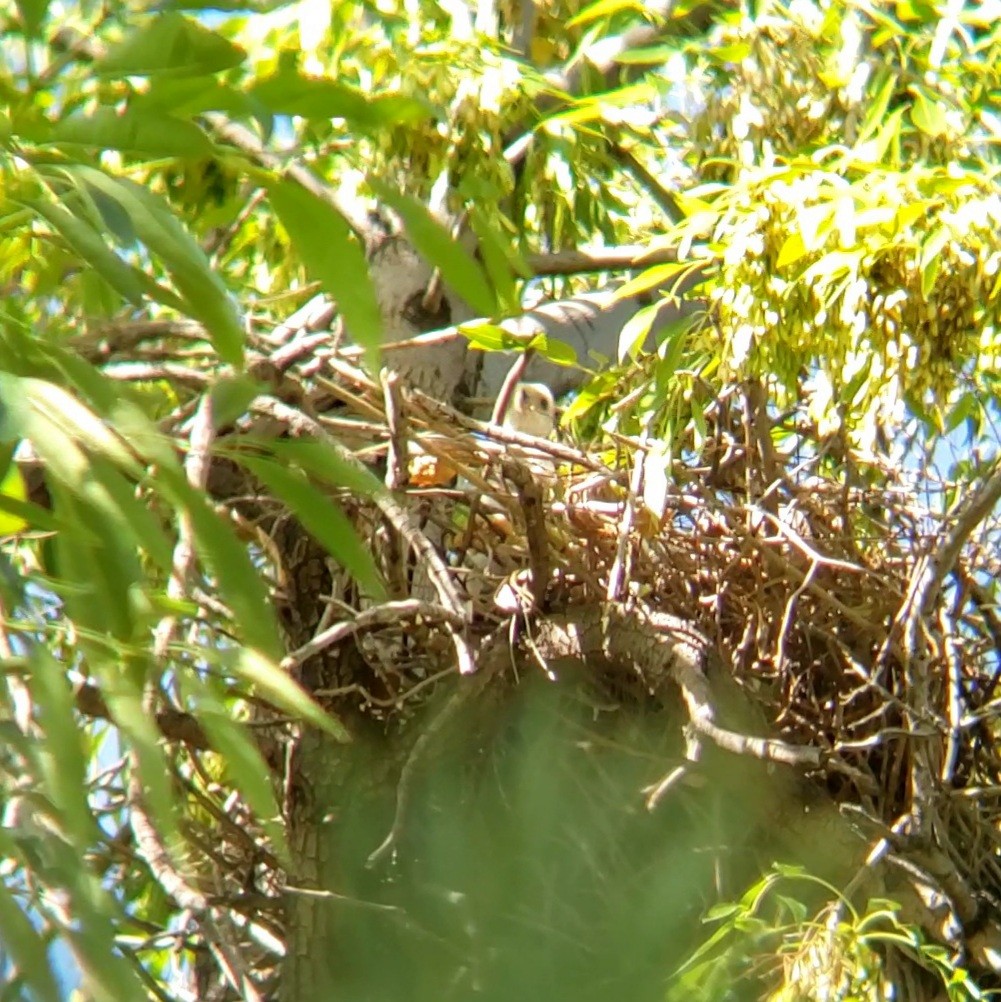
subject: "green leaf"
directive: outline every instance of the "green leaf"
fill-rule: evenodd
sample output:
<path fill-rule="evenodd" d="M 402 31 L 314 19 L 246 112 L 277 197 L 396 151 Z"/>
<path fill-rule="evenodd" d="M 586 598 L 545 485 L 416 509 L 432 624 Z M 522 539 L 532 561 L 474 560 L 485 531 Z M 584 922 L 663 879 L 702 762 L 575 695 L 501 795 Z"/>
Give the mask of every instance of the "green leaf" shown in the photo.
<path fill-rule="evenodd" d="M 161 469 L 157 478 L 157 486 L 176 506 L 187 511 L 193 526 L 197 551 L 214 575 L 220 596 L 232 612 L 237 628 L 245 643 L 261 650 L 266 656 L 279 656 L 283 649 L 271 599 L 260 570 L 255 567 L 248 554 L 231 529 L 211 508 L 202 493 L 194 489 L 180 471 Z"/>
<path fill-rule="evenodd" d="M 74 843 L 80 845 L 90 845 L 98 834 L 87 799 L 86 757 L 74 709 L 75 701 L 65 668 L 57 662 L 46 648 L 34 645 L 30 653 L 30 684 L 33 700 L 37 708 L 37 719 L 45 740 L 40 746 L 40 761 L 47 791 Z"/>
<path fill-rule="evenodd" d="M 231 377 L 222 377 L 213 384 L 211 391 L 213 424 L 217 430 L 229 425 L 246 412 L 248 407 L 258 394 L 262 392 L 261 384 L 244 374 Z"/>
<path fill-rule="evenodd" d="M 7 489 L 5 483 L 0 488 L 0 512 L 6 513 L 0 519 L 0 536 L 16 534 L 27 527 L 38 530 L 53 532 L 63 527 L 57 518 L 48 510 L 32 503 L 20 500 L 12 494 L 3 493 Z"/>
<path fill-rule="evenodd" d="M 31 441 L 46 465 L 47 470 L 75 490 L 80 490 L 89 472 L 89 461 L 84 448 L 106 456 L 117 464 L 138 474 L 141 470 L 129 451 L 109 427 L 89 409 L 60 387 L 43 380 L 0 372 L 0 441 L 25 438 Z"/>
<path fill-rule="evenodd" d="M 526 337 L 514 334 L 504 328 L 494 324 L 484 323 L 459 324 L 458 331 L 469 341 L 469 347 L 476 350 L 489 351 L 525 350 L 529 341 Z"/>
<path fill-rule="evenodd" d="M 642 5 L 635 0 L 596 0 L 566 22 L 566 28 L 574 28 L 588 24 L 599 19 L 608 17 L 626 10 L 642 10 Z"/>
<path fill-rule="evenodd" d="M 46 19 L 50 0 L 16 0 L 16 5 L 20 14 L 21 22 L 24 28 L 25 35 L 30 38 L 37 37 Z"/>
<path fill-rule="evenodd" d="M 979 423 L 981 403 L 980 398 L 974 393 L 964 392 L 947 414 L 944 424 L 946 434 L 952 434 L 964 421 L 969 422 L 971 436 L 977 429 Z"/>
<path fill-rule="evenodd" d="M 168 12 L 151 18 L 144 26 L 134 31 L 117 44 L 110 47 L 94 68 L 99 75 L 117 77 L 167 75 L 186 77 L 219 72 L 239 66 L 245 58 L 244 51 L 220 35 L 178 13 Z"/>
<path fill-rule="evenodd" d="M 191 692 L 194 700 L 194 714 L 207 733 L 213 748 L 219 753 L 228 777 L 239 790 L 266 830 L 269 838 L 279 856 L 287 861 L 288 853 L 283 826 L 280 822 L 280 810 L 274 795 L 269 769 L 256 746 L 249 738 L 245 727 L 233 718 L 217 695 L 195 678 L 192 673 L 187 673 L 181 681 L 182 690 Z"/>
<path fill-rule="evenodd" d="M 660 303 L 653 303 L 640 309 L 628 319 L 621 329 L 618 340 L 618 358 L 620 363 L 629 358 L 635 360 L 642 349 L 660 307 Z"/>
<path fill-rule="evenodd" d="M 161 520 L 150 507 L 149 500 L 145 498 L 136 498 L 135 487 L 100 457 L 94 457 L 91 462 L 90 472 L 95 481 L 100 484 L 115 509 L 114 515 L 120 532 L 126 533 L 129 540 L 144 551 L 158 568 L 166 573 L 171 570 L 173 559 L 173 547 L 162 527 Z"/>
<path fill-rule="evenodd" d="M 948 228 L 944 226 L 937 226 L 922 243 L 919 264 L 919 268 L 921 272 L 921 289 L 923 298 L 928 299 L 937 279 L 941 265 L 941 251 L 951 238 L 951 234 Z"/>
<path fill-rule="evenodd" d="M 316 726 L 342 743 L 349 743 L 352 737 L 342 723 L 321 708 L 291 676 L 286 670 L 254 651 L 244 648 L 233 651 L 219 651 L 220 663 L 233 673 L 252 684 L 258 692 L 277 708 L 282 709 Z"/>
<path fill-rule="evenodd" d="M 243 364 L 244 331 L 233 299 L 196 241 L 179 222 L 167 203 L 150 190 L 123 178 L 113 178 L 96 169 L 81 165 L 64 168 L 91 189 L 105 196 L 121 209 L 128 218 L 139 240 L 163 262 L 184 299 L 187 312 L 206 327 L 220 356 L 235 367 Z"/>
<path fill-rule="evenodd" d="M 409 237 L 417 249 L 434 266 L 440 269 L 447 284 L 481 316 L 490 317 L 498 313 L 496 297 L 479 264 L 451 235 L 420 201 L 373 180 L 372 186 L 377 195 L 397 212 L 403 221 Z"/>
<path fill-rule="evenodd" d="M 188 118 L 210 111 L 221 111 L 235 118 L 247 118 L 262 111 L 258 102 L 242 91 L 210 75 L 186 76 L 180 77 L 159 76 L 150 80 L 148 90 L 130 97 L 130 106 L 137 109 L 151 109 Z"/>
<path fill-rule="evenodd" d="M 865 143 L 883 128 L 889 108 L 889 104 L 898 84 L 898 77 L 895 73 L 884 71 L 880 74 L 881 81 L 875 89 L 868 97 L 863 124 L 858 137 L 857 144 Z"/>
<path fill-rule="evenodd" d="M 573 102 L 568 110 L 551 115 L 540 126 L 550 132 L 556 131 L 560 125 L 575 124 L 603 120 L 610 108 L 619 108 L 648 103 L 659 98 L 652 84 L 638 83 L 584 97 Z"/>
<path fill-rule="evenodd" d="M 432 116 L 430 107 L 422 101 L 398 94 L 370 95 L 359 89 L 329 78 L 309 77 L 292 68 L 282 67 L 276 73 L 254 85 L 250 91 L 251 97 L 273 113 L 327 121 L 334 118 L 342 118 L 360 126 L 372 128 L 400 124 L 414 125 Z"/>
<path fill-rule="evenodd" d="M 193 123 L 150 109 L 128 109 L 118 112 L 110 108 L 99 108 L 89 114 L 79 113 L 60 120 L 52 128 L 51 141 L 62 144 L 75 144 L 102 149 L 113 149 L 153 157 L 179 157 L 198 158 L 210 156 L 214 148 L 206 134 Z"/>
<path fill-rule="evenodd" d="M 108 247 L 101 235 L 90 225 L 61 206 L 38 200 L 23 202 L 56 229 L 85 263 L 89 265 L 114 289 L 125 299 L 135 305 L 141 303 L 143 296 L 143 282 L 134 270 Z"/>
<path fill-rule="evenodd" d="M 0 510 L 0 537 L 7 536 L 20 532 L 30 524 L 22 515 L 4 506 L 11 501 L 27 509 L 34 506 L 26 505 L 27 489 L 19 468 L 13 460 L 14 444 L 0 446 Z"/>
<path fill-rule="evenodd" d="M 565 367 L 572 367 L 578 364 L 576 352 L 570 345 L 557 339 L 551 338 L 545 334 L 537 334 L 532 338 L 527 347 L 553 363 Z"/>
<path fill-rule="evenodd" d="M 297 472 L 290 472 L 274 462 L 241 454 L 238 459 L 287 504 L 300 522 L 359 583 L 370 597 L 382 600 L 386 597 L 385 587 L 371 554 L 361 542 L 349 520 L 327 495 L 318 490 L 303 476 Z"/>
<path fill-rule="evenodd" d="M 679 317 L 657 328 L 658 353 L 662 361 L 658 369 L 659 378 L 666 379 L 673 375 L 679 366 L 688 342 L 687 335 L 704 317 L 696 313 L 689 316 Z"/>
<path fill-rule="evenodd" d="M 915 89 L 913 93 L 914 100 L 911 109 L 911 119 L 914 125 L 924 133 L 932 138 L 948 135 L 950 131 L 943 103 L 930 97 L 922 89 Z"/>
<path fill-rule="evenodd" d="M 143 711 L 139 685 L 141 673 L 105 659 L 99 666 L 101 692 L 115 726 L 120 729 L 125 739 L 125 746 L 136 750 L 145 805 L 166 846 L 175 853 L 182 844 L 182 840 L 172 787 L 172 774 L 165 757 L 159 732 L 153 723 Z"/>
<path fill-rule="evenodd" d="M 25 985 L 31 989 L 33 995 L 46 1002 L 58 1002 L 62 997 L 47 963 L 47 946 L 8 890 L 5 882 L 0 887 L 0 939 L 14 966 L 19 971 Z M 0 847 L 3 857 L 9 859 L 18 857 L 10 839 L 0 832 Z M 5 972 L 5 981 L 10 973 Z"/>
<path fill-rule="evenodd" d="M 615 62 L 624 66 L 661 66 L 677 53 L 677 47 L 670 44 L 637 47 L 628 49 L 619 55 L 615 56 Z"/>
<path fill-rule="evenodd" d="M 350 491 L 361 497 L 372 497 L 385 490 L 383 483 L 366 467 L 348 454 L 342 455 L 328 443 L 298 439 L 261 443 L 277 457 L 284 457 L 300 466 L 311 475 L 325 481 L 332 486 Z"/>
<path fill-rule="evenodd" d="M 782 269 L 796 263 L 810 253 L 805 244 L 802 235 L 799 231 L 794 231 L 787 237 L 779 251 L 775 264 L 776 269 Z"/>
<path fill-rule="evenodd" d="M 271 203 L 311 276 L 319 281 L 335 299 L 344 318 L 349 335 L 366 348 L 373 371 L 378 371 L 378 348 L 382 339 L 382 317 L 370 275 L 363 247 L 342 216 L 329 204 L 291 181 L 278 181 L 268 185 Z"/>
<path fill-rule="evenodd" d="M 659 287 L 692 267 L 691 262 L 668 262 L 650 267 L 615 290 L 615 299 L 620 300 L 629 298 Z"/>
<path fill-rule="evenodd" d="M 530 277 L 528 266 L 510 240 L 506 239 L 497 224 L 492 224 L 482 209 L 474 204 L 470 212 L 470 223 L 479 243 L 479 252 L 498 299 L 502 312 L 513 314 L 521 311 L 521 305 L 517 277 Z"/>
<path fill-rule="evenodd" d="M 140 585 L 142 574 L 127 524 L 104 490 L 95 482 L 73 492 L 53 481 L 49 486 L 54 510 L 64 527 L 54 538 L 55 569 L 69 589 L 62 589 L 67 612 L 76 623 L 98 634 L 126 642 L 136 636 L 132 590 Z"/>

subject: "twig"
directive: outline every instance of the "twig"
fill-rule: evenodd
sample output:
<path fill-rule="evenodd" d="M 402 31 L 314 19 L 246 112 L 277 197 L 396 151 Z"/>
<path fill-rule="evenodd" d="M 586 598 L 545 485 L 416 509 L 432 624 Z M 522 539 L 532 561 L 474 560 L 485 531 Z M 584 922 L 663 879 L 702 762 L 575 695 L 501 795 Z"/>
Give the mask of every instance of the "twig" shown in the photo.
<path fill-rule="evenodd" d="M 624 509 L 619 524 L 615 558 L 609 573 L 605 600 L 612 603 L 619 602 L 623 599 L 622 590 L 629 563 L 629 545 L 634 522 L 637 499 L 642 489 L 645 464 L 649 458 L 646 452 L 648 434 L 645 428 L 641 438 L 641 450 L 634 458 L 634 463 Z"/>
<path fill-rule="evenodd" d="M 399 377 L 397 373 L 384 368 L 379 375 L 383 390 L 383 400 L 389 434 L 385 478 L 385 484 L 388 490 L 396 490 L 407 482 L 407 447 L 405 426 L 401 403 Z"/>
<path fill-rule="evenodd" d="M 280 664 L 283 669 L 292 670 L 310 658 L 362 630 L 384 625 L 395 624 L 408 619 L 420 618 L 432 621 L 450 622 L 453 626 L 461 628 L 465 618 L 442 606 L 413 599 L 388 602 L 353 614 L 352 618 L 336 624 L 319 632 L 308 642 L 286 656 Z"/>

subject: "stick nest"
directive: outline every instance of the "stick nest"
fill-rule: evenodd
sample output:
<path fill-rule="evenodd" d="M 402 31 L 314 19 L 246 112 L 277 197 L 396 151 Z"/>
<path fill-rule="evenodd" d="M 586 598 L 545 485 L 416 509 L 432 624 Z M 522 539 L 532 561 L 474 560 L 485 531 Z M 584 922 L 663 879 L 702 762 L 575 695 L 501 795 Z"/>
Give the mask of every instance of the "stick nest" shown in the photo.
<path fill-rule="evenodd" d="M 729 415 L 707 450 L 720 460 L 677 459 L 666 472 L 644 442 L 619 438 L 585 446 L 535 440 L 472 419 L 416 391 L 375 385 L 358 373 L 349 391 L 337 391 L 343 406 L 320 417 L 331 433 L 384 475 L 411 518 L 397 565 L 383 568 L 401 597 L 445 608 L 435 650 L 447 665 L 446 633 L 461 632 L 466 643 L 571 608 L 609 603 L 640 612 L 678 616 L 710 639 L 733 681 L 763 711 L 772 735 L 792 745 L 819 748 L 822 765 L 814 773 L 838 802 L 862 814 L 871 853 L 867 865 L 921 851 L 918 869 L 944 901 L 955 932 L 940 915 L 935 936 L 975 969 L 991 969 L 989 949 L 975 942 L 1001 897 L 1001 756 L 995 740 L 1001 627 L 994 600 L 999 524 L 993 512 L 960 527 L 953 486 L 869 459 L 857 486 L 818 472 L 819 464 L 785 456 L 762 458 L 740 416 Z M 429 585 L 415 536 L 420 535 L 439 557 L 449 582 Z M 361 502 L 356 512 L 360 528 L 377 540 L 386 524 L 379 506 Z"/>

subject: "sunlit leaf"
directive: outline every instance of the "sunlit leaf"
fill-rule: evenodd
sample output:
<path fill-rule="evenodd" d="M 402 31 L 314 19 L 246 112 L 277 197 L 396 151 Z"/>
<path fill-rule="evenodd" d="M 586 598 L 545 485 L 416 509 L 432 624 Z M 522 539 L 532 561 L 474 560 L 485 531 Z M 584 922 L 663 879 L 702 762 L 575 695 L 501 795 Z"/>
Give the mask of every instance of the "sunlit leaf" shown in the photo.
<path fill-rule="evenodd" d="M 619 300 L 627 299 L 664 285 L 692 267 L 690 262 L 669 262 L 661 264 L 654 265 L 644 271 L 615 290 L 615 298 Z"/>
<path fill-rule="evenodd" d="M 576 352 L 572 346 L 558 339 L 541 333 L 534 336 L 528 344 L 528 348 L 542 356 L 548 361 L 560 366 L 571 367 L 576 366 L 578 361 Z"/>
<path fill-rule="evenodd" d="M 463 324 L 457 329 L 468 341 L 470 347 L 477 350 L 488 351 L 522 350 L 528 343 L 526 339 L 512 333 L 501 326 L 485 323 Z"/>
<path fill-rule="evenodd" d="M 911 109 L 911 118 L 916 127 L 932 138 L 946 135 L 950 132 L 945 108 L 941 102 L 930 97 L 922 90 L 918 89 L 914 91 Z"/>
<path fill-rule="evenodd" d="M 206 134 L 193 123 L 149 109 L 126 109 L 120 112 L 109 108 L 99 108 L 88 114 L 79 113 L 60 120 L 53 127 L 51 141 L 62 144 L 76 144 L 104 149 L 113 149 L 151 156 L 204 157 L 211 154 L 213 147 Z"/>
<path fill-rule="evenodd" d="M 275 662 L 271 662 L 254 651 L 244 648 L 236 651 L 219 652 L 220 662 L 236 675 L 251 683 L 259 693 L 276 707 L 313 724 L 343 744 L 352 739 L 343 724 L 321 708 L 289 674 Z"/>
<path fill-rule="evenodd" d="M 121 42 L 111 46 L 95 67 L 97 73 L 108 76 L 151 76 L 155 75 L 192 76 L 232 69 L 244 61 L 245 53 L 241 48 L 199 23 L 174 12 L 166 12 L 152 17 L 147 23 L 127 34 Z"/>
<path fill-rule="evenodd" d="M 131 267 L 110 249 L 101 235 L 85 221 L 78 218 L 61 206 L 38 200 L 25 203 L 60 233 L 77 254 L 128 301 L 134 304 L 141 303 L 143 296 L 143 283 Z"/>
<path fill-rule="evenodd" d="M 372 95 L 350 85 L 328 78 L 310 77 L 283 66 L 278 72 L 254 85 L 250 92 L 252 97 L 273 113 L 326 120 L 341 118 L 366 127 L 385 126 L 395 123 L 413 124 L 430 116 L 430 107 L 416 99 L 397 94 L 382 94 Z"/>
<path fill-rule="evenodd" d="M 573 28 L 583 26 L 601 18 L 607 17 L 628 10 L 642 10 L 642 5 L 635 0 L 597 0 L 585 7 L 581 12 L 570 18 L 567 22 L 567 28 Z"/>
<path fill-rule="evenodd" d="M 11 502 L 18 506 L 26 504 L 27 491 L 23 476 L 13 458 L 15 445 L 11 444 L 0 445 L 0 503 L 7 504 Z M 8 507 L 0 508 L 0 537 L 15 534 L 26 528 L 29 523 L 23 516 L 14 512 Z"/>
<path fill-rule="evenodd" d="M 654 303 L 640 309 L 626 321 L 620 332 L 618 342 L 618 358 L 621 363 L 628 358 L 636 358 L 643 346 L 652 325 L 655 320 L 660 307 L 660 303 Z"/>

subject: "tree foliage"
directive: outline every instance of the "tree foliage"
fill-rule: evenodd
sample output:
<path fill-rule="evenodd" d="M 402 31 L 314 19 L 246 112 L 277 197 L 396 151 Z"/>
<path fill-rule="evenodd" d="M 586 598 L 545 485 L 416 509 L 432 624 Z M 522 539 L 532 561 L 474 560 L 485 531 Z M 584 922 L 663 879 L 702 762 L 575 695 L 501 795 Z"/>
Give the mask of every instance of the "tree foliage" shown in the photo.
<path fill-rule="evenodd" d="M 976 997 L 967 966 L 990 978 L 984 910 L 998 899 L 996 788 L 996 527 L 1001 203 L 997 191 L 1001 35 L 990 3 L 817 3 L 280 3 L 209 12 L 202 5 L 20 1 L 0 19 L 0 247 L 0 603 L 4 739 L 0 966 L 11 992 L 56 999 L 70 976 L 90 998 L 172 997 L 185 982 L 252 999 L 273 988 L 286 932 L 274 906 L 303 859 L 303 799 L 318 776 L 291 754 L 321 734 L 398 788 L 393 836 L 414 793 L 406 777 L 453 708 L 469 709 L 454 670 L 480 667 L 483 691 L 501 671 L 470 644 L 538 625 L 539 653 L 559 647 L 554 625 L 580 605 L 681 616 L 713 634 L 743 692 L 752 692 L 784 744 L 762 746 L 867 814 L 870 839 L 904 858 L 909 831 L 970 935 L 933 935 L 877 896 L 869 918 L 846 891 L 817 918 L 783 900 L 770 926 L 755 909 L 777 882 L 736 864 L 753 888 L 702 946 L 690 929 L 712 876 L 699 865 L 680 922 L 665 903 L 699 845 L 691 824 L 671 823 L 677 851 L 658 846 L 654 827 L 626 824 L 636 787 L 652 778 L 619 749 L 575 772 L 563 756 L 587 721 L 565 699 L 483 722 L 483 753 L 525 813 L 513 815 L 477 785 L 471 813 L 449 804 L 470 780 L 462 752 L 420 789 L 423 842 L 413 853 L 443 885 L 460 874 L 481 912 L 465 919 L 466 967 L 438 936 L 424 987 L 539 984 L 585 996 L 601 984 L 681 998 L 719 957 L 754 989 L 804 983 L 807 961 L 762 973 L 753 965 L 778 942 L 827 963 L 840 997 L 881 997 L 895 945 L 962 997 Z M 574 386 L 550 472 L 519 480 L 517 438 L 502 468 L 489 429 L 448 409 L 476 393 L 483 347 L 560 364 Z M 629 307 L 629 319 L 585 352 L 571 345 L 574 321 L 519 327 L 526 302 L 592 291 Z M 406 912 L 360 869 L 344 878 L 363 916 L 343 934 L 352 943 L 399 921 L 390 946 L 456 919 Z M 527 816 L 552 893 L 526 883 L 510 855 L 484 878 L 476 848 L 455 842 L 455 824 L 516 843 Z M 414 526 L 415 487 L 439 487 L 459 467 L 482 498 L 439 518 L 462 546 Z M 470 545 L 490 492 L 516 500 L 521 527 L 477 563 L 447 563 Z M 359 640 L 351 655 L 401 684 L 377 695 L 368 676 L 328 674 L 321 654 L 367 631 L 401 631 L 391 655 Z M 573 927 L 576 914 L 602 914 L 603 953 L 583 920 L 562 946 L 551 928 L 536 942 L 497 917 L 538 907 Z M 363 802 L 327 804 L 361 845 L 387 816 Z M 598 475 L 605 491 L 582 516 L 560 489 Z M 564 818 L 552 806 L 576 784 L 611 797 L 614 811 L 584 797 Z M 612 943 L 628 959 L 631 935 L 645 952 L 642 966 L 608 969 Z M 483 596 L 501 580 L 523 596 L 499 613 Z M 444 331 L 414 355 L 396 354 L 396 337 Z M 389 527 L 417 557 L 395 578 Z M 569 855 L 548 837 L 572 822 L 583 833 Z M 602 855 L 603 879 L 579 885 L 590 852 Z M 551 755 L 559 767 L 536 783 L 522 769 Z M 665 752 L 636 724 L 637 759 Z M 734 751 L 735 735 L 703 720 L 704 734 Z M 675 666 L 691 710 L 705 694 Z M 680 943 L 651 964 L 663 927 Z M 821 942 L 820 923 L 831 917 L 842 950 Z M 437 590 L 432 607 L 416 596 L 422 571 Z M 451 344 L 465 373 L 441 381 Z M 817 578 L 864 568 L 863 584 Z M 810 615 L 828 651 L 811 655 Z M 951 795 L 974 805 L 957 822 Z M 402 622 L 426 645 L 413 655 Z"/>

